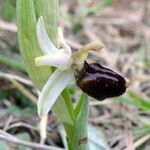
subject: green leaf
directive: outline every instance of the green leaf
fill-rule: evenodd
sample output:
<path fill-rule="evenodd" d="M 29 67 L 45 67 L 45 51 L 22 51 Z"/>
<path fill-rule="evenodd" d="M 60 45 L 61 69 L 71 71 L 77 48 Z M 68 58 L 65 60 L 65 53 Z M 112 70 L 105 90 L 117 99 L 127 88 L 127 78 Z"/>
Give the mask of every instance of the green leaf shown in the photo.
<path fill-rule="evenodd" d="M 0 55 L 0 62 L 2 62 L 8 65 L 12 66 L 12 67 L 24 72 L 26 72 L 26 70 L 24 64 L 10 57 L 2 55 Z"/>
<path fill-rule="evenodd" d="M 124 96 L 120 96 L 118 97 L 115 98 L 121 103 L 124 104 L 130 104 L 135 105 L 131 100 L 131 99 Z"/>
<path fill-rule="evenodd" d="M 77 118 L 82 108 L 82 103 L 84 102 L 82 102 L 84 98 L 85 95 L 82 93 L 79 100 L 78 99 L 77 105 L 76 105 L 74 110 L 76 117 Z"/>
<path fill-rule="evenodd" d="M 68 89 L 69 88 L 65 88 L 63 92 L 62 91 L 62 96 L 59 97 L 55 103 L 52 109 L 53 111 L 56 115 L 59 120 L 63 123 L 69 137 L 70 135 L 72 138 L 73 132 L 72 134 L 73 130 L 72 128 L 74 127 L 74 126 L 76 122 L 75 123 L 76 119 L 75 121 L 75 115 L 73 109 L 72 101 L 71 100 L 70 93 Z"/>
<path fill-rule="evenodd" d="M 14 115 L 18 116 L 22 115 L 22 109 L 21 109 L 15 105 L 12 105 L 8 107 L 7 110 L 8 112 Z"/>
<path fill-rule="evenodd" d="M 36 114 L 35 111 L 35 106 L 34 108 L 30 107 L 24 109 L 20 108 L 17 106 L 13 104 L 7 108 L 7 111 L 12 114 L 16 116 L 29 115 L 35 115 Z"/>
<path fill-rule="evenodd" d="M 16 12 L 14 7 L 12 7 L 12 5 L 8 2 L 7 1 L 3 4 L 5 5 L 0 5 L 0 16 L 2 16 L 5 20 L 10 21 L 14 19 L 15 19 L 15 12 Z"/>
<path fill-rule="evenodd" d="M 102 9 L 111 5 L 112 5 L 115 0 L 101 0 L 98 4 L 97 3 L 95 7 L 94 5 L 91 9 L 90 7 L 89 12 L 91 13 L 97 13 L 101 11 Z"/>
<path fill-rule="evenodd" d="M 145 99 L 130 91 L 129 93 L 128 91 L 128 94 L 129 98 L 122 96 L 116 98 L 118 101 L 124 104 L 130 104 L 135 106 L 139 108 L 140 109 L 147 111 L 150 111 L 150 103 L 147 99 L 146 101 Z"/>
<path fill-rule="evenodd" d="M 109 148 L 106 137 L 102 130 L 100 128 L 96 127 L 95 128 L 92 124 L 88 124 L 87 133 L 88 131 L 88 133 L 89 149 L 92 150 L 104 150 L 109 149 Z M 68 149 L 67 141 L 66 138 L 66 134 L 64 129 L 63 126 L 59 126 L 58 130 L 59 130 L 63 143 L 66 149 Z"/>
<path fill-rule="evenodd" d="M 77 149 L 75 150 L 88 150 L 89 148 L 88 142 L 87 131 L 88 118 L 89 110 L 89 106 L 88 102 L 87 95 L 83 93 L 81 97 L 83 97 L 79 100 L 83 103 L 79 105 L 83 105 L 79 108 L 81 108 L 77 118 L 76 125 L 74 133 L 74 137 L 72 141 L 73 141 L 72 148 L 73 150 Z"/>
<path fill-rule="evenodd" d="M 55 103 L 52 109 L 53 111 L 56 115 L 59 120 L 63 123 L 74 124 L 74 119 L 70 113 L 69 109 L 68 108 L 67 104 L 62 96 L 60 96 Z"/>
<path fill-rule="evenodd" d="M 69 114 L 72 119 L 72 120 L 75 124 L 75 119 L 76 121 L 74 112 L 72 102 L 70 95 L 70 93 L 67 87 L 66 89 L 64 89 L 63 93 L 62 91 L 62 96 L 65 100 L 66 105 L 68 109 Z"/>
<path fill-rule="evenodd" d="M 35 86 L 40 90 L 41 90 L 44 84 L 45 84 L 52 72 L 50 68 L 48 67 L 36 67 L 34 62 L 35 58 L 42 55 L 42 52 L 39 46 L 37 39 L 36 31 L 37 17 L 34 6 L 33 0 L 17 0 L 17 21 L 18 33 L 19 45 L 22 56 L 28 72 Z M 46 6 L 42 8 L 45 9 L 50 6 L 49 5 L 44 5 Z M 54 17 L 53 14 L 49 13 L 52 15 L 47 17 L 52 18 Z M 53 34 L 54 37 L 58 36 Z M 52 26 L 49 26 L 49 30 L 51 27 Z M 38 15 L 44 15 L 42 14 L 38 13 L 40 14 Z M 45 19 L 48 20 L 48 19 L 49 18 Z"/>
<path fill-rule="evenodd" d="M 131 99 L 132 102 L 138 107 L 144 110 L 149 111 L 150 111 L 150 102 L 147 100 L 141 97 L 133 92 L 129 91 L 128 94 L 128 95 Z"/>
<path fill-rule="evenodd" d="M 88 124 L 87 133 L 88 131 L 88 133 L 89 149 L 92 150 L 104 150 L 109 149 L 109 148 L 106 137 L 101 129 L 97 127 L 95 127 L 91 124 Z M 63 126 L 59 126 L 58 130 L 59 130 L 63 143 L 66 149 L 68 149 L 68 147 L 66 138 L 66 134 L 64 129 Z"/>
<path fill-rule="evenodd" d="M 58 25 L 59 17 L 58 0 L 33 0 L 35 7 L 36 16 L 37 20 L 41 15 L 43 17 L 46 28 L 50 38 L 52 41 L 52 42 L 56 44 L 57 42 Z"/>
<path fill-rule="evenodd" d="M 146 125 L 142 127 L 135 130 L 134 132 L 134 136 L 136 140 L 140 138 L 145 136 L 146 135 L 150 133 L 150 125 Z"/>
<path fill-rule="evenodd" d="M 76 122 L 75 114 L 73 108 L 73 106 L 71 100 L 70 94 L 68 89 L 67 88 L 62 92 L 62 96 L 57 100 L 52 109 L 57 116 L 60 121 L 63 122 L 63 125 L 65 129 L 68 139 L 72 139 L 72 138 L 74 134 L 74 130 Z M 68 147 L 70 147 L 69 144 L 70 144 L 68 141 Z M 65 137 L 66 139 L 66 136 Z"/>

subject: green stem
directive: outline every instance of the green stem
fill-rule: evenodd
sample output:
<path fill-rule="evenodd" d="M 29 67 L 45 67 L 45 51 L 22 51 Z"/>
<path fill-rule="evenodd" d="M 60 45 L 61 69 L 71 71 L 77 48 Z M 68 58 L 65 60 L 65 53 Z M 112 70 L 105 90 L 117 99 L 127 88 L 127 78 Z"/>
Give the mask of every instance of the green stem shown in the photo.
<path fill-rule="evenodd" d="M 76 117 L 76 124 L 73 129 L 73 133 L 74 131 L 72 138 L 70 139 L 71 145 L 70 143 L 71 147 L 70 150 L 88 150 L 89 148 L 88 143 L 87 126 L 88 122 L 89 108 L 89 103 L 87 97 L 87 95 L 83 93 L 81 96 L 79 101 L 78 104 L 75 109 Z"/>
<path fill-rule="evenodd" d="M 77 120 L 76 130 L 76 134 L 74 142 L 75 142 L 74 149 L 77 150 L 75 149 L 82 150 L 88 150 L 89 148 L 88 142 L 87 127 L 88 122 L 89 108 L 89 103 L 87 99 L 87 97 L 85 94 L 84 97 L 81 111 L 79 116 Z"/>
<path fill-rule="evenodd" d="M 75 121 L 74 125 L 64 123 L 63 125 L 66 132 L 66 140 L 64 141 L 65 147 L 67 142 L 67 150 L 89 150 L 88 142 L 87 131 L 88 118 L 89 110 L 89 106 L 87 98 L 87 95 L 83 93 L 78 101 L 78 103 L 74 110 L 74 112 L 76 119 L 75 118 L 76 122 Z"/>

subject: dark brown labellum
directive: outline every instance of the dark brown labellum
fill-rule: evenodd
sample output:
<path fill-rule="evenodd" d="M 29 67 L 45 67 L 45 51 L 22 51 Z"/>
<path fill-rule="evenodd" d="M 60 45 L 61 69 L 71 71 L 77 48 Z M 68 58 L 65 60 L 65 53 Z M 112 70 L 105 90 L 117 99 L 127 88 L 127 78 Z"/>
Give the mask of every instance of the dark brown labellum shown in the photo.
<path fill-rule="evenodd" d="M 119 96 L 123 94 L 126 90 L 126 82 L 124 78 L 122 76 L 115 72 L 109 69 L 104 67 L 101 65 L 97 63 L 88 64 L 86 61 L 83 68 L 76 76 L 76 83 L 79 88 L 83 90 L 82 91 L 86 93 L 90 96 L 94 98 L 99 100 L 103 100 L 107 98 Z"/>

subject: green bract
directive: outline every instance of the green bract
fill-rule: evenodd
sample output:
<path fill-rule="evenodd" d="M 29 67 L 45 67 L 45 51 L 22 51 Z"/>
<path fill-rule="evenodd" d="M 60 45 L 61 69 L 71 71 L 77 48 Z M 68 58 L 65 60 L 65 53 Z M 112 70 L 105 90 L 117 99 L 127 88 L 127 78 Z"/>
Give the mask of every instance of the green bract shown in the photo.
<path fill-rule="evenodd" d="M 45 66 L 41 68 L 40 67 L 36 67 L 34 60 L 37 57 L 42 55 L 42 52 L 38 44 L 36 31 L 37 19 L 41 16 L 43 16 L 46 26 L 47 31 L 52 41 L 56 44 L 57 35 L 58 13 L 58 1 L 56 0 L 17 0 L 17 21 L 18 33 L 19 45 L 22 56 L 26 67 L 32 81 L 36 87 L 40 90 L 41 90 L 44 84 L 45 84 L 52 72 L 50 68 Z M 53 9 L 50 8 L 53 7 Z"/>

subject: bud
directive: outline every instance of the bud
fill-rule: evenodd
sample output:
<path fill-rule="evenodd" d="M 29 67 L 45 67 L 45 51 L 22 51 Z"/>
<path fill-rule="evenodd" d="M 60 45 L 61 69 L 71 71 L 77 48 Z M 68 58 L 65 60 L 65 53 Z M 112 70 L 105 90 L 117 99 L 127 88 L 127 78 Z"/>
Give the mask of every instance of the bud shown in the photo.
<path fill-rule="evenodd" d="M 79 88 L 83 90 L 82 91 L 86 93 L 90 96 L 98 100 L 103 100 L 107 98 L 119 96 L 123 94 L 126 90 L 126 82 L 124 78 L 122 76 L 115 72 L 109 69 L 104 67 L 101 65 L 97 63 L 95 63 L 89 64 L 85 61 L 83 69 L 77 73 L 76 78 L 76 83 Z"/>

